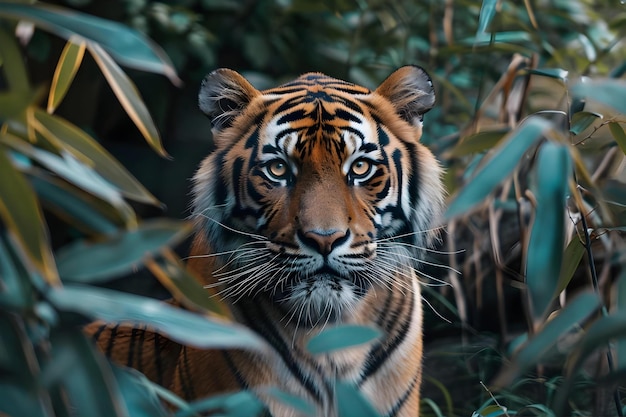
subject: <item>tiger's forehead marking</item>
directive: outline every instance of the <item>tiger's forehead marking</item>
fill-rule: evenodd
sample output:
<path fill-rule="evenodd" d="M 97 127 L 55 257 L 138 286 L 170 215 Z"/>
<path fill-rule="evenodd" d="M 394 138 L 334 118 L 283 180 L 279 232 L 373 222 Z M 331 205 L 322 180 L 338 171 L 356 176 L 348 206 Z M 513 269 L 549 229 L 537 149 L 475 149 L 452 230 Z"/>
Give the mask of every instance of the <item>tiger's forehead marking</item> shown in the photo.
<path fill-rule="evenodd" d="M 315 148 L 320 146 L 338 156 L 353 155 L 367 143 L 376 144 L 376 126 L 367 116 L 367 106 L 361 101 L 372 93 L 369 89 L 319 74 L 307 74 L 292 82 L 278 88 L 264 91 L 262 97 L 272 117 L 264 122 L 261 137 L 261 149 L 270 150 L 274 153 L 279 150 L 289 156 L 299 155 L 303 157 L 312 153 Z"/>

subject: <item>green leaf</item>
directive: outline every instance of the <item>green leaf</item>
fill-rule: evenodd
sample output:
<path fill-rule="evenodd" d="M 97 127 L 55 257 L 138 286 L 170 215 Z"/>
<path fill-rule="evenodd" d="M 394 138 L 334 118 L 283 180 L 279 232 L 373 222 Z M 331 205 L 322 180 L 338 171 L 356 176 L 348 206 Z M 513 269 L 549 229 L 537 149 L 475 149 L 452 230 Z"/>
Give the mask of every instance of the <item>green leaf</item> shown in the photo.
<path fill-rule="evenodd" d="M 62 219 L 68 221 L 74 226 L 91 234 L 100 234 L 111 235 L 117 233 L 119 228 L 128 227 L 127 221 L 114 207 L 67 183 L 43 172 L 32 171 L 31 183 L 39 198 L 42 205 Z"/>
<path fill-rule="evenodd" d="M 337 381 L 335 389 L 335 393 L 337 404 L 338 417 L 378 417 L 381 416 L 357 388 L 350 384 L 342 381 Z"/>
<path fill-rule="evenodd" d="M 581 133 L 590 126 L 597 120 L 603 117 L 601 114 L 597 113 L 583 111 L 575 113 L 572 117 L 570 131 L 572 134 L 577 135 Z"/>
<path fill-rule="evenodd" d="M 49 245 L 46 226 L 35 194 L 26 180 L 20 172 L 16 170 L 7 154 L 7 149 L 0 143 L 0 217 L 10 233 L 21 253 L 28 261 L 28 267 L 34 267 L 50 284 L 59 284 L 58 275 Z M 4 136 L 0 134 L 0 140 Z"/>
<path fill-rule="evenodd" d="M 124 195 L 137 201 L 155 205 L 160 205 L 159 201 L 106 150 L 93 138 L 85 132 L 61 117 L 49 114 L 39 109 L 34 109 L 35 120 L 40 124 L 35 124 L 35 128 L 46 137 L 52 136 L 53 140 L 60 143 L 69 151 L 88 162 L 101 176 L 119 189 Z"/>
<path fill-rule="evenodd" d="M 2 68 L 5 79 L 10 91 L 16 92 L 22 94 L 30 90 L 30 87 L 24 62 L 22 55 L 17 45 L 16 39 L 0 28 L 0 68 Z M 0 15 L 3 13 L 0 11 Z M 0 9 L 1 10 L 1 2 Z"/>
<path fill-rule="evenodd" d="M 528 69 L 528 73 L 546 77 L 551 78 L 558 79 L 563 81 L 567 79 L 568 75 L 568 71 L 563 69 L 557 68 L 540 68 L 536 69 Z"/>
<path fill-rule="evenodd" d="M 135 214 L 131 207 L 124 200 L 118 190 L 91 168 L 81 161 L 77 159 L 70 153 L 62 149 L 60 151 L 60 155 L 48 151 L 34 146 L 18 137 L 10 134 L 0 135 L 0 141 L 8 145 L 19 153 L 25 155 L 41 164 L 55 174 L 91 194 L 105 201 L 117 209 L 121 216 L 126 219 L 127 224 L 132 225 L 135 223 Z"/>
<path fill-rule="evenodd" d="M 626 134 L 620 124 L 616 122 L 609 122 L 609 128 L 611 133 L 613 137 L 624 154 L 626 154 Z"/>
<path fill-rule="evenodd" d="M 495 385 L 501 387 L 508 386 L 519 375 L 525 372 L 534 366 L 541 363 L 545 356 L 557 343 L 561 339 L 578 326 L 582 325 L 583 321 L 599 309 L 601 305 L 601 300 L 599 296 L 590 291 L 582 293 L 572 300 L 557 314 L 553 317 L 518 351 L 513 360 L 513 366 L 503 372 L 497 379 Z"/>
<path fill-rule="evenodd" d="M 204 316 L 174 307 L 163 302 L 148 298 L 110 290 L 88 286 L 66 284 L 62 288 L 52 289 L 46 294 L 50 302 L 59 310 L 76 312 L 93 319 L 98 319 L 110 323 L 119 323 L 137 326 L 149 326 L 152 330 L 160 333 L 179 343 L 203 349 L 219 349 L 230 348 L 261 349 L 266 347 L 262 339 L 250 330 L 240 325 Z"/>
<path fill-rule="evenodd" d="M 572 96 L 577 97 L 585 97 L 588 101 L 592 101 L 612 108 L 622 114 L 626 114 L 626 101 L 622 99 L 626 96 L 626 80 L 620 79 L 597 79 L 593 80 L 586 80 L 577 84 L 572 87 L 571 92 Z"/>
<path fill-rule="evenodd" d="M 168 412 L 165 408 L 154 388 L 153 384 L 141 373 L 131 368 L 124 368 L 113 365 L 111 367 L 118 386 L 120 394 L 125 406 L 128 410 L 130 416 L 135 417 L 144 417 L 167 416 Z"/>
<path fill-rule="evenodd" d="M 455 157 L 459 157 L 488 150 L 496 146 L 505 135 L 510 132 L 510 128 L 501 128 L 493 130 L 484 130 L 465 138 L 450 151 L 450 156 Z"/>
<path fill-rule="evenodd" d="M 87 44 L 87 48 L 92 55 L 120 103 L 128 115 L 135 124 L 143 136 L 153 149 L 162 156 L 169 157 L 162 145 L 159 133 L 145 104 L 132 80 L 128 77 L 105 50 L 99 45 L 91 42 Z"/>
<path fill-rule="evenodd" d="M 4 309 L 10 310 L 25 311 L 33 307 L 35 303 L 35 294 L 31 285 L 28 272 L 23 264 L 13 249 L 6 234 L 0 230 L 0 306 Z"/>
<path fill-rule="evenodd" d="M 49 389 L 56 387 L 62 387 L 63 403 L 67 404 L 68 411 L 77 416 L 87 415 L 95 417 L 124 416 L 128 415 L 127 411 L 119 400 L 120 393 L 110 368 L 103 356 L 95 352 L 93 345 L 86 339 L 80 330 L 59 330 L 52 332 L 50 339 L 50 359 L 42 369 L 41 384 Z"/>
<path fill-rule="evenodd" d="M 194 417 L 200 415 L 222 415 L 230 417 L 260 417 L 264 416 L 265 406 L 254 394 L 248 391 L 241 391 L 234 393 L 224 394 L 196 401 L 190 404 L 188 409 L 181 410 L 175 414 L 175 417 Z"/>
<path fill-rule="evenodd" d="M 136 30 L 132 29 L 125 25 L 86 14 L 59 7 L 39 3 L 33 4 L 22 4 L 9 1 L 0 1 L 0 16 L 13 19 L 30 21 L 42 28 L 68 40 L 73 36 L 77 36 L 90 40 L 99 44 L 113 56 L 115 60 L 126 66 L 140 70 L 158 73 L 165 75 L 177 86 L 180 82 L 171 63 L 162 49 Z"/>
<path fill-rule="evenodd" d="M 377 329 L 371 327 L 355 325 L 343 325 L 329 328 L 328 328 L 310 339 L 307 344 L 307 350 L 313 354 L 324 354 L 335 351 L 357 346 L 374 341 L 381 336 L 381 332 Z"/>
<path fill-rule="evenodd" d="M 316 417 L 315 407 L 309 402 L 299 396 L 293 395 L 274 387 L 269 387 L 271 388 L 261 390 L 262 393 L 270 396 L 274 399 L 294 409 L 298 414 L 296 415 L 302 415 L 312 417 Z"/>
<path fill-rule="evenodd" d="M 487 29 L 496 13 L 497 3 L 498 5 L 498 0 L 483 0 L 482 3 L 479 17 L 477 33 L 477 37 L 482 34 L 486 33 Z"/>
<path fill-rule="evenodd" d="M 478 204 L 485 201 L 487 197 L 498 184 L 510 174 L 530 147 L 543 137 L 544 132 L 552 127 L 551 123 L 538 117 L 531 117 L 513 131 L 507 135 L 505 141 L 498 146 L 488 160 L 469 182 L 457 194 L 449 205 L 445 215 L 447 219 L 463 214 Z"/>
<path fill-rule="evenodd" d="M 204 312 L 209 311 L 225 317 L 230 317 L 230 312 L 219 297 L 215 297 L 201 286 L 196 278 L 189 273 L 187 268 L 180 261 L 173 252 L 166 252 L 160 257 L 146 261 L 146 266 L 159 281 L 174 297 L 179 302 L 186 307 Z"/>
<path fill-rule="evenodd" d="M 55 71 L 52 82 L 48 99 L 48 104 L 47 109 L 49 113 L 53 113 L 66 95 L 78 69 L 81 65 L 85 50 L 85 42 L 80 39 L 74 39 L 70 38 L 63 50 Z"/>
<path fill-rule="evenodd" d="M 127 231 L 121 231 L 116 235 L 95 243 L 83 240 L 75 242 L 60 249 L 57 254 L 57 264 L 60 275 L 64 281 L 95 283 L 102 282 L 129 272 L 142 264 L 147 256 L 154 256 L 163 248 L 178 243 L 190 234 L 190 226 L 185 222 L 161 219 L 157 220 L 146 221 L 135 230 Z"/>
<path fill-rule="evenodd" d="M 526 255 L 526 282 L 531 303 L 531 309 L 533 317 L 538 320 L 545 315 L 550 303 L 556 295 L 563 256 L 565 225 L 565 209 L 566 199 L 572 167 L 569 151 L 566 146 L 550 142 L 546 142 L 540 149 L 536 168 L 537 188 L 535 195 L 537 202 Z"/>
<path fill-rule="evenodd" d="M 56 415 L 49 402 L 42 396 L 38 380 L 39 376 L 38 360 L 32 345 L 25 332 L 23 323 L 18 323 L 15 316 L 0 310 L 0 372 L 2 376 L 0 380 L 0 415 L 16 416 L 45 417 Z"/>
<path fill-rule="evenodd" d="M 563 254 L 558 283 L 556 292 L 557 294 L 564 290 L 571 280 L 579 265 L 585 251 L 585 247 L 584 246 L 577 237 L 574 237 L 568 245 Z"/>

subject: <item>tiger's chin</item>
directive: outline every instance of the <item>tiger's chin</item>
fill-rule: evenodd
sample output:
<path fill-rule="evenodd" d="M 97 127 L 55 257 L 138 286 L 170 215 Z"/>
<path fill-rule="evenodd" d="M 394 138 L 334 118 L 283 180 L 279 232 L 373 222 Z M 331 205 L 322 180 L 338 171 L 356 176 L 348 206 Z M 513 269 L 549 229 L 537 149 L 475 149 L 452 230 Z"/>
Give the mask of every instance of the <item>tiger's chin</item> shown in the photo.
<path fill-rule="evenodd" d="M 367 292 L 368 287 L 364 282 L 323 272 L 306 278 L 296 278 L 289 284 L 284 286 L 271 295 L 273 301 L 283 313 L 286 321 L 300 327 L 310 328 L 335 323 L 342 322 L 345 315 L 350 313 Z"/>

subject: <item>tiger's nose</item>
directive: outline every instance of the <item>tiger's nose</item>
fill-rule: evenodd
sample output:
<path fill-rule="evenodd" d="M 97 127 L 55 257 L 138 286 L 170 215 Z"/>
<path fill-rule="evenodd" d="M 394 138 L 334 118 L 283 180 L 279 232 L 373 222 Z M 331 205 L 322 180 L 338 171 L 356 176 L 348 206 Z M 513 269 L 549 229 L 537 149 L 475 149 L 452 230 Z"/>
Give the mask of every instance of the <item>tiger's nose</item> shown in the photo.
<path fill-rule="evenodd" d="M 329 254 L 338 246 L 345 242 L 348 238 L 350 230 L 342 231 L 335 229 L 331 229 L 329 230 L 311 230 L 304 232 L 299 229 L 298 234 L 301 241 L 306 245 L 314 249 L 321 254 L 325 256 Z"/>

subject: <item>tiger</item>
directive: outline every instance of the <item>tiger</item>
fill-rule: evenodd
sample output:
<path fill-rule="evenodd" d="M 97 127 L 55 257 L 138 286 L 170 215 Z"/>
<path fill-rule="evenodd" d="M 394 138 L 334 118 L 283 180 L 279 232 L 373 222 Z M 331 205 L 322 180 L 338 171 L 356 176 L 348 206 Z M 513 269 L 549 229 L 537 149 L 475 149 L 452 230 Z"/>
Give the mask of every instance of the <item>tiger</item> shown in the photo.
<path fill-rule="evenodd" d="M 243 389 L 259 393 L 272 417 L 298 416 L 296 409 L 263 393 L 263 387 L 274 387 L 312 403 L 318 416 L 337 416 L 334 383 L 339 380 L 353 384 L 382 416 L 418 416 L 419 411 L 423 348 L 423 318 L 419 271 L 427 251 L 437 242 L 445 197 L 441 166 L 431 151 L 420 142 L 424 115 L 435 105 L 435 89 L 425 69 L 410 65 L 395 70 L 374 90 L 319 73 L 307 73 L 278 87 L 259 91 L 237 71 L 221 68 L 205 76 L 198 97 L 200 110 L 210 119 L 214 150 L 202 161 L 193 178 L 191 219 L 195 230 L 187 265 L 209 292 L 213 291 L 227 304 L 234 319 L 264 339 L 271 348 L 261 352 L 241 349 L 205 350 L 180 345 L 145 329 L 108 325 L 94 326 L 92 333 L 100 348 L 111 358 L 144 372 L 148 377 L 188 400 Z M 308 352 L 306 343 L 325 329 L 344 324 L 378 328 L 381 337 L 371 343 L 316 355 Z"/>

